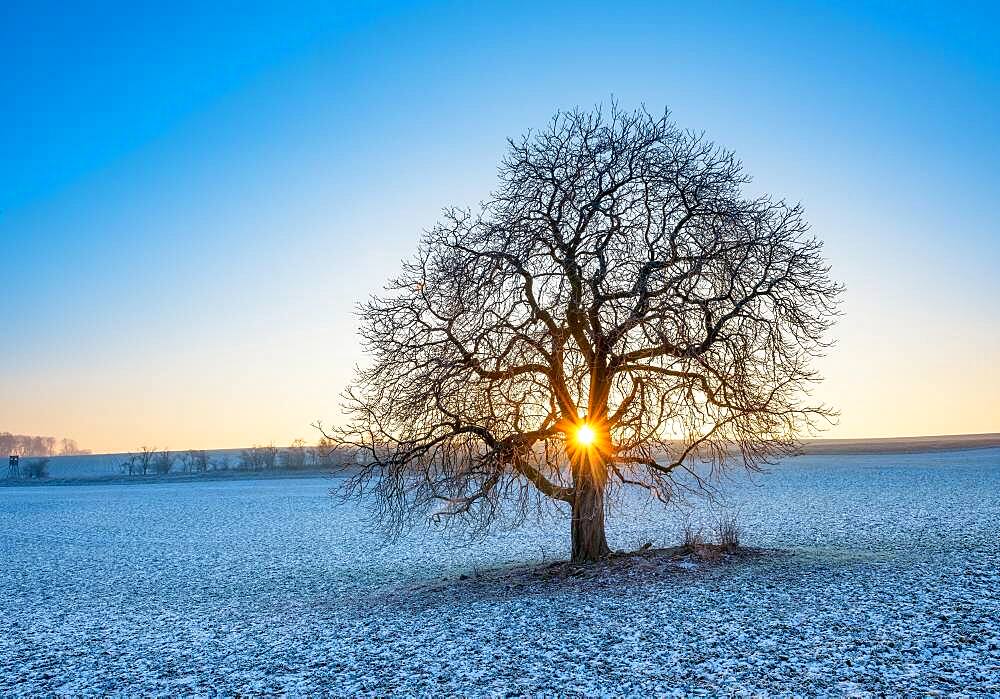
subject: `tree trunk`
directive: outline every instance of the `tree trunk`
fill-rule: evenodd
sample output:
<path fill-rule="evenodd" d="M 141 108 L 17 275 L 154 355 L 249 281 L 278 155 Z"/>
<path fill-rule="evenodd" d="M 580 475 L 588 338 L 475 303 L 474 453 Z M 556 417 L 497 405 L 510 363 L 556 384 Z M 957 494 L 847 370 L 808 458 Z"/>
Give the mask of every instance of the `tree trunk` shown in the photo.
<path fill-rule="evenodd" d="M 595 483 L 592 477 L 585 476 L 575 482 L 575 492 L 572 508 L 571 541 L 573 562 L 583 562 L 599 560 L 610 553 L 605 533 L 604 490 L 602 485 Z"/>

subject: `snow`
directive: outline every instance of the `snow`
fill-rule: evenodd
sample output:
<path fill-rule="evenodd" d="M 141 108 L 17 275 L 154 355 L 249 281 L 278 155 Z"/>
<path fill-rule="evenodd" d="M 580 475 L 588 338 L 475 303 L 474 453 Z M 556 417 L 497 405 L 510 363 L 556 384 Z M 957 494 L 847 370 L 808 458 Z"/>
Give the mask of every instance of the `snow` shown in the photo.
<path fill-rule="evenodd" d="M 97 454 L 63 455 L 48 457 L 47 474 L 50 479 L 88 479 L 105 478 L 123 476 L 124 470 L 123 465 L 129 457 L 129 453 L 118 453 L 116 454 Z M 232 466 L 236 465 L 242 451 L 238 449 L 220 449 L 206 452 L 212 460 L 225 460 Z M 173 452 L 173 456 L 178 460 L 182 458 L 185 452 Z M 180 464 L 175 462 L 174 469 L 175 473 L 180 471 Z M 24 457 L 25 463 L 39 457 Z M 6 476 L 6 471 L 1 471 L 0 477 Z M 6 469 L 6 459 L 2 465 Z"/>
<path fill-rule="evenodd" d="M 566 552 L 567 522 L 501 533 L 473 546 L 425 529 L 388 544 L 365 527 L 364 506 L 341 504 L 327 495 L 333 482 L 326 478 L 0 487 L 0 695 L 265 693 L 358 695 L 655 694 L 1000 694 L 1000 448 L 933 454 L 800 457 L 752 479 L 736 478 L 726 484 L 730 509 L 739 512 L 746 545 L 781 550 L 720 564 L 633 565 L 593 570 L 587 575 L 514 575 L 511 570 L 539 571 Z M 681 512 L 644 509 L 610 513 L 609 540 L 618 549 L 678 543 Z M 690 517 L 711 521 L 712 511 L 698 505 Z"/>

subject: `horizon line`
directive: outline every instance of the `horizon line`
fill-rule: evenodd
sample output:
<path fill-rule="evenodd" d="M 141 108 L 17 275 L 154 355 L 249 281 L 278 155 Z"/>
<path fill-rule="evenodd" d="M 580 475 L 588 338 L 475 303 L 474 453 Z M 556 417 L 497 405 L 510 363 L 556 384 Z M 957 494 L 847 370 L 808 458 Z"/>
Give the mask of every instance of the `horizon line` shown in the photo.
<path fill-rule="evenodd" d="M 949 441 L 953 442 L 995 440 L 1000 447 L 1000 431 L 994 432 L 897 436 L 861 437 L 812 437 L 802 438 L 798 440 L 805 445 L 811 444 L 820 445 L 875 443 L 896 443 L 937 441 Z M 270 442 L 265 444 L 247 445 L 227 447 L 165 449 L 170 453 L 180 453 L 190 451 L 208 451 L 215 452 L 244 450 L 259 446 L 272 446 L 279 449 L 286 449 L 293 445 L 280 445 Z M 135 453 L 133 449 L 120 451 L 94 451 L 82 454 L 55 454 L 45 458 L 52 458 L 88 456 L 117 456 Z M 317 447 L 312 443 L 306 443 L 306 447 Z M 28 458 L 40 458 L 29 456 Z"/>

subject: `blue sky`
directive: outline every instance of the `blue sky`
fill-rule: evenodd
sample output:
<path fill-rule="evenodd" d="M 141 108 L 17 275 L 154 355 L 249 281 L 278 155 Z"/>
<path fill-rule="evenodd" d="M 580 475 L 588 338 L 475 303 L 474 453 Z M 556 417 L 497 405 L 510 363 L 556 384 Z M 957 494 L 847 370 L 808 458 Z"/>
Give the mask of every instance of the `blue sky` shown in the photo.
<path fill-rule="evenodd" d="M 524 3 L 341 4 L 171 3 L 154 10 L 131 3 L 7 3 L 0 10 L 0 240 L 5 278 L 0 310 L 7 337 L 0 350 L 0 430 L 69 436 L 94 449 L 219 447 L 314 437 L 309 422 L 337 418 L 337 396 L 359 358 L 352 307 L 389 277 L 446 204 L 472 205 L 489 193 L 506 138 L 542 125 L 556 109 L 617 99 L 625 106 L 669 107 L 680 125 L 699 130 L 738 153 L 755 179 L 750 188 L 801 201 L 848 293 L 836 348 L 820 367 L 828 378 L 818 394 L 842 410 L 832 437 L 1000 431 L 1000 213 L 996 167 L 1000 161 L 1000 12 L 984 3 L 716 3 L 706 10 L 691 3 Z"/>

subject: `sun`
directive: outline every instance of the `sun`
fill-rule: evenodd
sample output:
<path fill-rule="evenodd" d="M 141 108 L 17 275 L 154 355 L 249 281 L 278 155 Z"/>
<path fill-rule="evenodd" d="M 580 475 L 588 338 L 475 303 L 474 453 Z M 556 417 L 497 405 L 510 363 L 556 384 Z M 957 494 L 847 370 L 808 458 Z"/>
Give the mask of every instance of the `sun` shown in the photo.
<path fill-rule="evenodd" d="M 575 437 L 576 441 L 582 446 L 587 447 L 591 446 L 594 442 L 596 438 L 596 434 L 593 428 L 585 423 L 578 428 Z"/>

